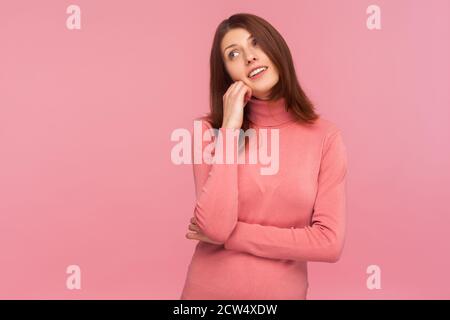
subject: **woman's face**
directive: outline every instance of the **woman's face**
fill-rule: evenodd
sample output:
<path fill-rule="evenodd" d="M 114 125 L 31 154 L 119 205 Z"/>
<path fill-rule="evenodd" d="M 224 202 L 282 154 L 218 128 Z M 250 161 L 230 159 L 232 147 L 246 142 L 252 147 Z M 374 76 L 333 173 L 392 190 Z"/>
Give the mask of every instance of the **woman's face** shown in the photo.
<path fill-rule="evenodd" d="M 266 54 L 262 50 L 259 46 L 257 41 L 246 29 L 240 28 L 236 28 L 227 32 L 221 42 L 221 50 L 225 66 L 228 73 L 233 81 L 241 80 L 252 89 L 252 95 L 259 99 L 267 99 L 271 90 L 279 80 L 279 75 L 278 71 Z M 253 77 L 250 75 L 251 71 L 258 67 L 264 67 L 267 69 Z"/>

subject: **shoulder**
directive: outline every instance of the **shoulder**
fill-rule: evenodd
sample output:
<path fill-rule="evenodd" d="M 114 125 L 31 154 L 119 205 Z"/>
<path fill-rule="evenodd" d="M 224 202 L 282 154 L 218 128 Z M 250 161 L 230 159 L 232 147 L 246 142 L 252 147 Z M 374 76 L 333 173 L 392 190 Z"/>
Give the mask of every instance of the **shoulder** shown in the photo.
<path fill-rule="evenodd" d="M 322 156 L 323 157 L 327 154 L 330 159 L 336 164 L 341 163 L 345 165 L 346 161 L 346 146 L 343 137 L 341 128 L 335 122 L 330 120 L 326 118 L 319 118 L 317 125 L 317 129 L 320 133 Z"/>
<path fill-rule="evenodd" d="M 320 148 L 322 156 L 331 148 L 336 148 L 345 149 L 342 133 L 341 129 L 337 123 L 327 118 L 320 116 L 314 123 L 309 125 L 305 125 L 306 129 L 309 134 L 312 141 Z"/>
<path fill-rule="evenodd" d="M 329 119 L 322 116 L 320 116 L 316 121 L 314 125 L 314 130 L 318 133 L 324 137 L 328 136 L 333 135 L 341 131 L 338 125 L 333 121 Z"/>
<path fill-rule="evenodd" d="M 307 133 L 311 138 L 316 141 L 321 141 L 323 145 L 332 138 L 337 135 L 341 135 L 341 130 L 337 123 L 327 118 L 321 116 L 316 119 L 314 123 L 310 124 L 303 124 L 301 125 L 303 133 Z"/>

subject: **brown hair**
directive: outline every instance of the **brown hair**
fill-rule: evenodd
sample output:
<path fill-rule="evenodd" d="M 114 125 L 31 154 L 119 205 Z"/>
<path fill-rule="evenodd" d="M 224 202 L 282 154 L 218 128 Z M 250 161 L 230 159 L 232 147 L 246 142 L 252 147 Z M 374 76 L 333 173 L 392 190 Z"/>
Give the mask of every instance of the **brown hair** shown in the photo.
<path fill-rule="evenodd" d="M 223 117 L 223 96 L 233 81 L 226 70 L 221 51 L 221 42 L 225 34 L 230 30 L 234 28 L 244 28 L 255 37 L 262 49 L 279 71 L 279 81 L 272 89 L 269 96 L 270 100 L 277 99 L 281 97 L 285 98 L 287 110 L 291 109 L 300 121 L 307 123 L 314 123 L 319 116 L 314 109 L 314 105 L 306 95 L 298 82 L 291 54 L 289 49 L 284 39 L 276 29 L 264 19 L 255 15 L 246 13 L 239 13 L 231 16 L 220 23 L 216 30 L 212 45 L 210 57 L 210 113 L 205 117 L 215 129 L 221 128 Z M 242 129 L 246 130 L 249 126 L 245 107 Z"/>

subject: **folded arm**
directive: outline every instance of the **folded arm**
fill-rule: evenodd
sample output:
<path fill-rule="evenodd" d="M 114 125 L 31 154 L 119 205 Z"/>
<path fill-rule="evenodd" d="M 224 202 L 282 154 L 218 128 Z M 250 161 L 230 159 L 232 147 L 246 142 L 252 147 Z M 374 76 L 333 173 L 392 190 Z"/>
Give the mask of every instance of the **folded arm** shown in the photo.
<path fill-rule="evenodd" d="M 282 228 L 258 224 L 254 224 L 238 221 L 234 230 L 224 244 L 225 249 L 240 251 L 267 258 L 307 261 L 336 262 L 340 258 L 344 244 L 346 216 L 346 183 L 347 161 L 346 149 L 340 131 L 335 131 L 326 138 L 324 146 L 318 179 L 318 189 L 312 216 L 311 224 L 302 228 Z"/>

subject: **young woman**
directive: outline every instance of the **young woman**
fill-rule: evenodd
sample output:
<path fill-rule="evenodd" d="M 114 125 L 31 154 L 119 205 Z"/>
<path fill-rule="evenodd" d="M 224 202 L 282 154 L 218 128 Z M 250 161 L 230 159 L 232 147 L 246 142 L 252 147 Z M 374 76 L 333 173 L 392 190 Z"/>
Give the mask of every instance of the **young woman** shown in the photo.
<path fill-rule="evenodd" d="M 336 262 L 340 258 L 344 243 L 346 211 L 346 183 L 347 161 L 346 150 L 340 129 L 332 122 L 321 117 L 314 111 L 314 107 L 299 85 L 289 49 L 279 32 L 265 20 L 252 14 L 236 14 L 221 22 L 216 31 L 210 58 L 210 93 L 211 111 L 209 115 L 201 118 L 202 132 L 216 130 L 216 136 L 212 135 L 215 148 L 211 154 L 221 152 L 230 144 L 240 143 L 226 135 L 251 129 L 258 133 L 265 129 L 268 133 L 277 131 L 277 144 L 279 155 L 279 168 L 275 174 L 261 175 L 262 163 L 237 163 L 202 162 L 193 164 L 196 195 L 196 205 L 185 237 L 198 240 L 180 299 L 306 299 L 309 286 L 307 261 Z M 201 150 L 192 150 L 201 154 L 212 144 L 202 140 Z M 249 151 L 248 145 L 244 143 L 243 151 Z M 262 149 L 261 140 L 256 147 Z"/>

